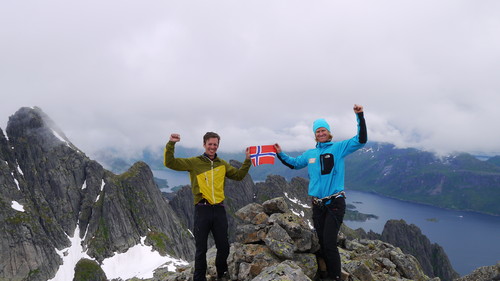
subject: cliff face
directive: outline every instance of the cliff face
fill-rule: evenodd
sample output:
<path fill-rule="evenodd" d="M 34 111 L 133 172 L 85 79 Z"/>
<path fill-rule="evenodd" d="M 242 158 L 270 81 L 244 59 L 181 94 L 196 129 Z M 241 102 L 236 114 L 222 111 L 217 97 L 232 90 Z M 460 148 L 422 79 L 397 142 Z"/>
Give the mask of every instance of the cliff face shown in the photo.
<path fill-rule="evenodd" d="M 38 108 L 22 108 L 10 117 L 6 131 L 8 138 L 0 130 L 0 228 L 5 231 L 0 231 L 0 279 L 15 280 L 47 280 L 54 277 L 62 261 L 56 249 L 60 250 L 70 246 L 69 236 L 78 235 L 83 241 L 83 248 L 89 256 L 99 262 L 117 252 L 123 252 L 140 242 L 141 237 L 146 237 L 145 243 L 152 246 L 160 252 L 189 260 L 194 254 L 193 238 L 185 228 L 179 227 L 180 221 L 153 181 L 151 170 L 143 163 L 138 163 L 119 176 L 105 170 L 99 163 L 91 160 L 70 142 L 49 117 Z"/>
<path fill-rule="evenodd" d="M 381 240 L 396 245 L 402 249 L 405 253 L 409 253 L 417 258 L 423 269 L 426 274 L 432 277 L 437 276 L 441 278 L 441 280 L 452 280 L 459 277 L 458 273 L 454 271 L 449 260 L 442 247 L 436 244 L 432 244 L 426 236 L 422 234 L 421 230 L 413 224 L 409 225 L 403 220 L 391 220 L 387 222 L 381 235 Z"/>

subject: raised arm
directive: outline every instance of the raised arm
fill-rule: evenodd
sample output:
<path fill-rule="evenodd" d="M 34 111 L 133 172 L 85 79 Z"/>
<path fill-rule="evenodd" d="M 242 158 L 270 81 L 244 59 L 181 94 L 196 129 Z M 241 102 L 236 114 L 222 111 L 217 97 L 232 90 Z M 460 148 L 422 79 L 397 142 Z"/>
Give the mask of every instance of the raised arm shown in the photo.
<path fill-rule="evenodd" d="M 355 104 L 353 108 L 353 109 L 357 116 L 358 122 L 358 139 L 360 143 L 365 144 L 367 141 L 367 130 L 366 123 L 364 117 L 364 113 L 363 106 Z"/>
<path fill-rule="evenodd" d="M 175 133 L 170 135 L 169 142 L 166 144 L 164 152 L 164 165 L 169 168 L 174 170 L 183 171 L 187 171 L 189 170 L 191 166 L 190 162 L 188 158 L 175 158 L 174 154 L 175 152 L 175 143 L 179 142 L 180 140 L 180 135 Z"/>

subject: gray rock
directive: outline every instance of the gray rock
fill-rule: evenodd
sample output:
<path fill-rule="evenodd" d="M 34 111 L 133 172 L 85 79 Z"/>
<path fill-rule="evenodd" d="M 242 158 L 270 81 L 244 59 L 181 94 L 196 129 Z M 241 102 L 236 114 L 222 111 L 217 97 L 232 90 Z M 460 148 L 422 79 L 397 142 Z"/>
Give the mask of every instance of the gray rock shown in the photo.
<path fill-rule="evenodd" d="M 462 277 L 453 280 L 456 281 L 499 281 L 500 279 L 500 260 L 496 265 L 480 267 L 473 271 L 472 273 Z"/>
<path fill-rule="evenodd" d="M 271 226 L 268 231 L 266 237 L 272 239 L 279 241 L 290 243 L 294 243 L 292 239 L 284 229 L 278 224 L 275 224 Z"/>
<path fill-rule="evenodd" d="M 260 242 L 264 240 L 267 234 L 267 225 L 261 224 L 257 225 L 249 224 L 245 224 L 241 225 L 238 225 L 236 231 L 236 242 L 247 244 Z"/>
<path fill-rule="evenodd" d="M 318 266 L 316 255 L 312 253 L 295 253 L 295 254 L 292 260 L 301 268 L 305 275 L 307 275 L 309 278 L 314 279 L 315 275 L 317 274 Z"/>
<path fill-rule="evenodd" d="M 237 211 L 235 215 L 244 222 L 246 223 L 255 224 L 263 224 L 267 223 L 268 217 L 268 216 L 264 211 L 264 209 L 262 205 L 256 203 L 252 203 L 250 204 L 249 204 Z"/>
<path fill-rule="evenodd" d="M 305 275 L 299 266 L 292 261 L 287 260 L 277 265 L 273 266 L 267 268 L 258 275 L 251 281 L 310 281 L 311 279 Z"/>
<path fill-rule="evenodd" d="M 297 248 L 293 242 L 294 242 L 285 230 L 278 224 L 273 224 L 270 228 L 264 241 L 271 251 L 280 258 L 285 259 L 292 259 Z"/>
<path fill-rule="evenodd" d="M 288 206 L 286 202 L 283 197 L 280 197 L 272 199 L 266 201 L 261 205 L 263 205 L 264 211 L 266 214 L 270 215 L 274 213 L 284 213 L 289 212 Z"/>
<path fill-rule="evenodd" d="M 374 280 L 374 277 L 370 269 L 364 262 L 360 261 L 352 261 L 354 262 L 347 263 L 344 267 L 349 273 L 350 271 L 350 275 L 360 280 Z"/>
<path fill-rule="evenodd" d="M 229 273 L 233 281 L 234 280 L 250 280 L 259 274 L 265 268 L 280 263 L 281 261 L 267 246 L 256 244 L 246 244 L 234 243 L 233 242 L 228 260 Z"/>
<path fill-rule="evenodd" d="M 270 224 L 276 224 L 282 227 L 294 241 L 294 243 L 297 247 L 297 251 L 302 252 L 316 252 L 319 248 L 319 241 L 316 234 L 310 229 L 303 219 L 296 215 L 292 213 L 275 213 L 270 216 L 269 221 Z"/>
<path fill-rule="evenodd" d="M 264 241 L 267 247 L 277 256 L 282 259 L 291 259 L 294 257 L 294 253 L 296 249 L 296 247 L 294 244 L 277 240 L 268 238 L 265 238 Z"/>
<path fill-rule="evenodd" d="M 391 261 L 396 265 L 396 269 L 400 274 L 403 277 L 414 280 L 422 280 L 425 275 L 420 265 L 415 257 L 402 253 L 398 247 L 397 251 L 391 252 Z"/>
<path fill-rule="evenodd" d="M 296 238 L 300 238 L 303 232 L 302 229 L 306 229 L 307 225 L 304 223 L 303 219 L 292 213 L 275 213 L 270 216 L 269 221 L 270 224 L 279 224 L 282 228 L 286 230 L 286 231 L 292 239 Z"/>

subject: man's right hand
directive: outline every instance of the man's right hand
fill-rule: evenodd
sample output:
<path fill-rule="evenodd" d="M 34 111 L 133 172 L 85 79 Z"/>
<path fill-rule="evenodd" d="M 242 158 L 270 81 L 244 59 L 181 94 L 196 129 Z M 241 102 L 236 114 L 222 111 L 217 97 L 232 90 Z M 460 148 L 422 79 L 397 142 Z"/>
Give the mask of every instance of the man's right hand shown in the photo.
<path fill-rule="evenodd" d="M 175 142 L 179 142 L 180 140 L 180 135 L 178 134 L 173 133 L 172 135 L 171 133 L 170 140 L 170 141 Z"/>

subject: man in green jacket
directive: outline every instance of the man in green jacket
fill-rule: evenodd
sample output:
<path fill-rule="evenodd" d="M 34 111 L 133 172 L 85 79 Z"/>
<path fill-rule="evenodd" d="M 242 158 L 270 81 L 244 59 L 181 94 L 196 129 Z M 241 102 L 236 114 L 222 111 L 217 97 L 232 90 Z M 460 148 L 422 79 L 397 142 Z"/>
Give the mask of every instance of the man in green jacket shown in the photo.
<path fill-rule="evenodd" d="M 216 153 L 219 146 L 220 136 L 213 132 L 207 132 L 203 138 L 205 153 L 199 156 L 187 158 L 175 158 L 174 153 L 175 147 L 175 143 L 180 141 L 180 134 L 171 134 L 169 141 L 165 147 L 164 164 L 168 168 L 179 171 L 189 171 L 195 207 L 194 224 L 194 234 L 196 247 L 195 262 L 194 281 L 206 281 L 206 273 L 207 265 L 206 256 L 208 235 L 211 231 L 217 248 L 216 262 L 217 276 L 218 280 L 224 280 L 227 276 L 227 258 L 229 254 L 228 229 L 228 224 L 225 209 L 223 203 L 224 198 L 225 178 L 241 181 L 247 174 L 251 165 L 249 148 L 246 149 L 246 158 L 241 168 L 237 169 L 222 159 L 218 158 Z"/>

